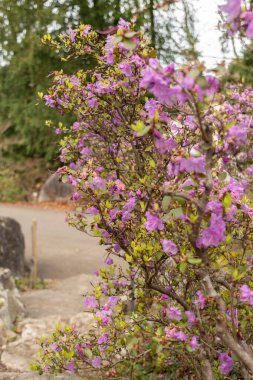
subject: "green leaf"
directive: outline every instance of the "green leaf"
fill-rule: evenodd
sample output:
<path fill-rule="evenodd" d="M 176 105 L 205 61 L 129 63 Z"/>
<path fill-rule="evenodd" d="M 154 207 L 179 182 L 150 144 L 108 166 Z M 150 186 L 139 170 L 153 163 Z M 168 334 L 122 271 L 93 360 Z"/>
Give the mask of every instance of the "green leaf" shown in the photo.
<path fill-rule="evenodd" d="M 132 262 L 133 261 L 133 257 L 131 255 L 127 254 L 125 256 L 127 262 Z"/>
<path fill-rule="evenodd" d="M 227 173 L 225 172 L 221 172 L 219 175 L 219 179 L 220 181 L 224 181 L 226 179 L 227 175 Z"/>
<path fill-rule="evenodd" d="M 186 199 L 182 197 L 178 196 L 173 196 L 173 200 L 176 200 L 174 201 L 180 204 L 180 205 L 184 205 L 186 203 Z"/>
<path fill-rule="evenodd" d="M 129 38 L 130 39 L 134 37 L 137 33 L 133 31 L 129 32 L 126 32 L 124 35 L 125 38 Z"/>
<path fill-rule="evenodd" d="M 90 358 L 93 356 L 92 352 L 89 348 L 85 348 L 85 350 L 84 351 L 87 357 Z"/>
<path fill-rule="evenodd" d="M 147 125 L 149 126 L 145 126 L 142 130 L 137 132 L 137 136 L 140 137 L 141 137 L 147 134 L 151 128 L 151 125 Z"/>
<path fill-rule="evenodd" d="M 222 202 L 225 209 L 225 210 L 232 204 L 233 200 L 230 194 L 231 193 L 227 193 L 224 197 Z"/>
<path fill-rule="evenodd" d="M 180 208 L 176 208 L 172 210 L 169 212 L 169 216 L 174 219 L 178 219 L 183 213 L 181 206 Z"/>
<path fill-rule="evenodd" d="M 195 265 L 201 264 L 202 260 L 199 258 L 189 258 L 188 261 L 188 263 Z"/>
<path fill-rule="evenodd" d="M 167 211 L 168 209 L 168 207 L 171 201 L 171 196 L 166 196 L 168 195 L 164 196 L 164 197 L 162 201 L 162 207 L 163 211 Z"/>
<path fill-rule="evenodd" d="M 156 168 L 156 164 L 154 160 L 152 158 L 149 162 L 150 167 L 155 168 Z"/>
<path fill-rule="evenodd" d="M 186 262 L 181 262 L 179 265 L 179 270 L 182 274 L 186 272 L 188 266 Z"/>
<path fill-rule="evenodd" d="M 68 182 L 68 176 L 69 175 L 65 174 L 61 177 L 61 182 L 66 183 Z"/>
<path fill-rule="evenodd" d="M 126 49 L 130 50 L 134 50 L 136 46 L 136 43 L 130 39 L 125 39 L 124 41 L 123 39 L 123 44 Z"/>

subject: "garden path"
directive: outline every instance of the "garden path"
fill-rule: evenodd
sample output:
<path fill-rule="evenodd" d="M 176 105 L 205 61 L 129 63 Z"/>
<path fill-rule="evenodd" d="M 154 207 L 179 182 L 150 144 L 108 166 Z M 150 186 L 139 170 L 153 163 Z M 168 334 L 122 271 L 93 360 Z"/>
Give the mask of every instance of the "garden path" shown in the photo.
<path fill-rule="evenodd" d="M 96 239 L 86 235 L 67 225 L 64 211 L 56 209 L 45 209 L 34 207 L 26 207 L 18 205 L 8 205 L 0 204 L 0 215 L 16 219 L 20 224 L 25 237 L 26 247 L 26 260 L 31 260 L 31 226 L 34 218 L 37 222 L 38 268 L 38 273 L 41 278 L 50 279 L 46 289 L 29 291 L 21 294 L 26 307 L 27 317 L 18 326 L 19 331 L 15 341 L 8 344 L 4 349 L 1 357 L 0 370 L 0 380 L 24 379 L 33 380 L 41 378 L 28 372 L 29 364 L 39 348 L 38 342 L 40 336 L 49 334 L 59 320 L 63 323 L 75 323 L 85 329 L 91 323 L 90 315 L 83 312 L 83 295 L 90 289 L 96 278 L 94 271 L 103 265 L 105 252 Z M 68 375 L 62 375 L 59 379 L 69 379 Z M 71 374 L 72 379 L 76 378 Z"/>

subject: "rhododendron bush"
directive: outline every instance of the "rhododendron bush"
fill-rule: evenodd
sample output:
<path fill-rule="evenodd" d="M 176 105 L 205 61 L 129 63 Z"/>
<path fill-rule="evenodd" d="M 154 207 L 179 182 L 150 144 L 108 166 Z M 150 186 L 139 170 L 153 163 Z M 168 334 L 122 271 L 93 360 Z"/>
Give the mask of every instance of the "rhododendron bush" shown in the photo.
<path fill-rule="evenodd" d="M 253 327 L 252 226 L 253 206 L 250 193 L 250 185 L 253 173 L 253 89 L 238 86 L 222 88 L 217 79 L 207 73 L 201 64 L 178 67 L 160 65 L 143 33 L 134 31 L 128 23 L 121 19 L 117 32 L 103 40 L 89 26 L 81 25 L 78 29 L 70 30 L 57 41 L 52 41 L 48 35 L 43 39 L 70 59 L 78 58 L 96 61 L 96 70 L 79 71 L 70 76 L 62 72 L 54 73 L 52 86 L 44 97 L 47 105 L 58 109 L 61 114 L 71 113 L 75 119 L 71 126 L 63 123 L 56 127 L 56 132 L 62 135 L 60 159 L 64 165 L 58 170 L 64 182 L 72 184 L 75 189 L 72 199 L 77 201 L 76 212 L 68 217 L 69 223 L 82 231 L 99 238 L 106 250 L 105 266 L 97 272 L 98 282 L 94 282 L 93 292 L 84 298 L 84 309 L 94 314 L 94 327 L 89 331 L 81 332 L 74 326 L 58 327 L 53 335 L 43 340 L 40 358 L 34 366 L 39 372 L 83 371 L 86 367 L 99 371 L 98 378 L 133 379 L 250 379 L 253 372 Z"/>

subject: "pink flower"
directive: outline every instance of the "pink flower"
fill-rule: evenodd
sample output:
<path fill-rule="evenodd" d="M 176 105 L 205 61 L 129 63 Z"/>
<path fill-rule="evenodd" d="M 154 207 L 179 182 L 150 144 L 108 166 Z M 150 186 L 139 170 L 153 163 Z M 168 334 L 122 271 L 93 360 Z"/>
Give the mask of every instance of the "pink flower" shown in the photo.
<path fill-rule="evenodd" d="M 155 138 L 154 142 L 155 142 L 156 149 L 162 154 L 169 152 L 177 147 L 177 145 L 174 139 L 172 138 L 166 139 L 161 136 L 159 138 Z"/>
<path fill-rule="evenodd" d="M 164 294 L 159 298 L 162 300 L 166 300 L 170 297 L 168 295 Z"/>
<path fill-rule="evenodd" d="M 93 309 L 97 307 L 97 301 L 95 297 L 96 296 L 89 296 L 91 297 L 87 297 L 85 300 L 85 306 L 89 309 Z"/>
<path fill-rule="evenodd" d="M 195 350 L 198 348 L 199 344 L 198 342 L 198 338 L 195 336 L 193 336 L 190 341 L 189 343 L 192 349 Z"/>
<path fill-rule="evenodd" d="M 181 159 L 180 164 L 180 170 L 181 172 L 194 173 L 205 173 L 205 157 L 203 156 L 199 157 L 192 157 L 188 159 L 184 158 Z"/>
<path fill-rule="evenodd" d="M 187 335 L 181 331 L 178 331 L 173 334 L 173 338 L 178 340 L 184 342 L 187 340 Z"/>
<path fill-rule="evenodd" d="M 105 179 L 102 178 L 98 176 L 95 176 L 95 177 L 92 182 L 92 183 L 96 188 L 101 189 L 106 189 L 106 183 Z"/>
<path fill-rule="evenodd" d="M 163 239 L 161 242 L 163 249 L 164 252 L 169 255 L 176 255 L 178 252 L 178 248 L 176 244 L 171 240 L 167 239 Z"/>
<path fill-rule="evenodd" d="M 131 65 L 127 62 L 122 62 L 119 64 L 119 68 L 122 73 L 129 78 L 132 78 L 133 76 Z"/>
<path fill-rule="evenodd" d="M 113 263 L 113 259 L 109 257 L 107 257 L 104 262 L 104 263 L 108 265 L 112 265 Z"/>
<path fill-rule="evenodd" d="M 203 294 L 201 290 L 198 290 L 196 293 L 198 297 L 198 301 L 197 302 L 200 308 L 200 309 L 204 309 L 206 303 L 206 299 Z"/>
<path fill-rule="evenodd" d="M 73 360 L 71 361 L 67 364 L 66 369 L 71 372 L 75 372 L 76 368 L 75 364 L 74 364 Z"/>
<path fill-rule="evenodd" d="M 178 321 L 182 319 L 182 313 L 178 308 L 174 307 L 171 307 L 167 308 L 166 312 L 169 319 L 176 320 Z"/>
<path fill-rule="evenodd" d="M 239 17 L 241 10 L 241 0 L 228 0 L 228 2 L 219 8 L 222 10 L 222 11 L 228 14 L 228 21 L 230 22 Z"/>
<path fill-rule="evenodd" d="M 234 365 L 234 361 L 233 358 L 226 353 L 223 353 L 219 354 L 220 367 L 219 367 L 222 374 L 224 375 L 228 375 L 232 370 Z"/>
<path fill-rule="evenodd" d="M 247 131 L 245 127 L 239 125 L 235 125 L 228 129 L 228 131 L 226 137 L 229 143 L 236 145 L 242 145 L 246 144 L 247 140 Z"/>
<path fill-rule="evenodd" d="M 162 221 L 159 216 L 154 215 L 149 212 L 147 212 L 146 215 L 147 220 L 144 224 L 148 232 L 152 232 L 156 230 L 164 230 L 164 225 Z"/>
<path fill-rule="evenodd" d="M 196 321 L 196 317 L 194 313 L 195 312 L 190 311 L 186 311 L 185 314 L 187 315 L 189 327 L 190 326 L 191 328 Z"/>
<path fill-rule="evenodd" d="M 92 26 L 88 25 L 86 26 L 85 26 L 82 32 L 82 35 L 85 36 L 88 34 L 91 28 L 91 27 Z"/>
<path fill-rule="evenodd" d="M 72 43 L 75 42 L 76 32 L 75 34 L 74 30 L 71 29 L 73 28 L 69 28 L 69 30 L 68 31 L 70 40 Z"/>
<path fill-rule="evenodd" d="M 225 235 L 226 225 L 223 219 L 222 218 L 222 214 L 217 215 L 213 212 L 211 215 L 210 223 L 209 227 L 208 227 L 202 231 L 201 236 L 198 238 L 196 243 L 198 248 L 207 248 L 211 246 L 217 247 L 220 243 L 221 242 L 225 240 Z"/>
<path fill-rule="evenodd" d="M 133 211 L 135 207 L 136 199 L 135 197 L 131 197 L 125 204 L 122 209 L 123 212 L 131 212 Z"/>
<path fill-rule="evenodd" d="M 106 344 L 109 338 L 109 334 L 108 333 L 104 333 L 99 337 L 98 342 L 99 345 L 104 344 Z"/>
<path fill-rule="evenodd" d="M 165 327 L 165 333 L 166 337 L 172 339 L 176 339 L 180 341 L 185 342 L 187 339 L 187 335 L 185 334 L 181 331 L 179 331 L 175 328 L 173 328 Z"/>
<path fill-rule="evenodd" d="M 149 99 L 145 104 L 144 106 L 147 112 L 148 112 L 148 116 L 150 117 L 154 117 L 156 111 L 158 110 L 159 104 L 156 100 L 152 99 Z"/>
<path fill-rule="evenodd" d="M 76 193 L 73 193 L 71 198 L 73 199 L 71 200 L 77 200 L 81 198 L 81 195 L 79 193 L 75 192 Z"/>
<path fill-rule="evenodd" d="M 95 207 L 91 207 L 87 209 L 86 209 L 85 213 L 86 211 L 86 213 L 94 216 L 98 214 L 99 212 L 97 208 Z"/>
<path fill-rule="evenodd" d="M 53 343 L 51 344 L 50 345 L 50 346 L 53 352 L 57 352 L 59 347 L 57 343 Z"/>
<path fill-rule="evenodd" d="M 243 303 L 247 303 L 253 306 L 253 290 L 252 290 L 247 286 L 249 285 L 242 285 L 240 289 L 240 299 Z"/>
<path fill-rule="evenodd" d="M 251 12 L 247 11 L 247 12 L 242 13 L 241 18 L 245 20 L 246 24 L 246 34 L 249 38 L 253 39 L 253 12 Z"/>
<path fill-rule="evenodd" d="M 91 363 L 94 368 L 101 368 L 102 362 L 102 361 L 101 357 L 98 356 L 94 358 Z"/>

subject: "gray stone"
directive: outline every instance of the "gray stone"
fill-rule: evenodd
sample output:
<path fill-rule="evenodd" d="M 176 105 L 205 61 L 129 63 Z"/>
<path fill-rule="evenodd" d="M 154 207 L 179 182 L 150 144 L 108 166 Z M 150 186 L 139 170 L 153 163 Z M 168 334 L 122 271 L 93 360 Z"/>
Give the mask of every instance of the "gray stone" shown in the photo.
<path fill-rule="evenodd" d="M 25 252 L 25 246 L 24 237 L 19 223 L 11 218 L 4 217 L 0 217 L 0 267 L 9 268 L 14 276 L 21 276 L 24 274 Z"/>
<path fill-rule="evenodd" d="M 17 288 L 16 288 L 14 280 L 9 269 L 0 267 L 0 321 L 4 324 L 4 328 L 8 329 L 12 328 L 14 321 L 19 317 L 24 316 L 25 312 L 24 306 L 21 299 L 20 294 Z"/>
<path fill-rule="evenodd" d="M 42 187 L 39 194 L 38 200 L 39 202 L 48 201 L 64 201 L 69 200 L 73 190 L 72 186 L 70 184 L 61 182 L 58 174 L 56 173 L 55 173 L 50 176 Z"/>
<path fill-rule="evenodd" d="M 91 316 L 84 313 L 72 317 L 70 320 L 57 315 L 39 319 L 27 318 L 17 324 L 17 329 L 22 332 L 17 340 L 8 344 L 3 350 L 1 357 L 1 362 L 7 370 L 19 372 L 29 372 L 30 364 L 38 358 L 38 352 L 40 348 L 40 338 L 43 336 L 49 336 L 54 331 L 57 324 L 59 321 L 63 325 L 71 323 L 82 327 L 84 332 L 91 324 Z M 67 373 L 55 377 L 55 379 L 64 380 L 69 378 Z M 72 375 L 73 380 L 77 378 Z"/>

